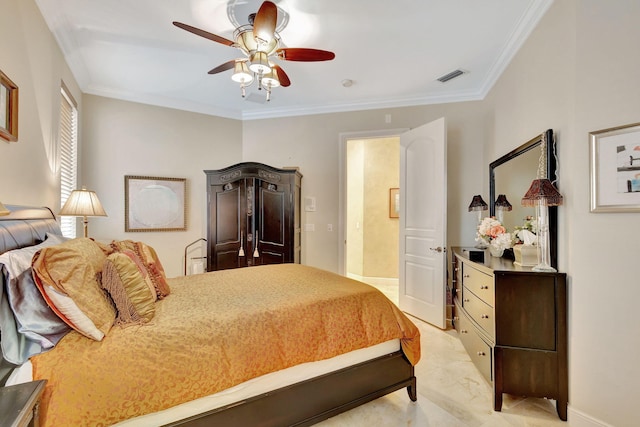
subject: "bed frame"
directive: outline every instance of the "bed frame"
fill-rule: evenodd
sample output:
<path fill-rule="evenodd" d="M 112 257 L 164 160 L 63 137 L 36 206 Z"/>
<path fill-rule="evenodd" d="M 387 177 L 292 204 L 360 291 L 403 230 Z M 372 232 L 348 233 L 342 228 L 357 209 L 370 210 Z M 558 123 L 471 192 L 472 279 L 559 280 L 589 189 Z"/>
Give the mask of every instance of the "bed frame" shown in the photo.
<path fill-rule="evenodd" d="M 272 391 L 172 423 L 166 426 L 236 426 L 240 425 L 263 426 L 309 426 L 395 391 L 406 387 L 411 401 L 417 401 L 417 388 L 414 369 L 402 352 L 398 351 L 393 353 Z M 18 206 L 5 206 L 11 211 L 10 215 L 0 217 L 0 253 L 10 250 L 37 244 L 44 240 L 47 232 L 59 233 L 59 226 L 52 211 L 47 208 L 37 208 Z M 8 370 L 14 367 L 3 360 L 0 375 L 0 384 L 4 384 Z"/>

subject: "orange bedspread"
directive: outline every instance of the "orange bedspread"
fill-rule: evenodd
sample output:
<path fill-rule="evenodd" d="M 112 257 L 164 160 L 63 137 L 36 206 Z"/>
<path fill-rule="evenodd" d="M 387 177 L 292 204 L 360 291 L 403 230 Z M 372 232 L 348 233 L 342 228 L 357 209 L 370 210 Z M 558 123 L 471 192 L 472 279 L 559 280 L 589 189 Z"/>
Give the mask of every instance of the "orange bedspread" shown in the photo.
<path fill-rule="evenodd" d="M 150 324 L 125 328 L 114 327 L 100 343 L 73 332 L 69 334 L 51 351 L 32 358 L 35 379 L 48 379 L 41 406 L 41 422 L 43 426 L 109 425 L 133 417 L 153 412 L 220 391 L 255 377 L 302 363 L 320 360 L 396 338 L 401 339 L 403 351 L 414 365 L 420 358 L 419 330 L 382 293 L 369 286 L 326 271 L 295 264 L 282 264 L 223 271 L 170 279 L 171 295 L 157 303 L 156 315 Z"/>

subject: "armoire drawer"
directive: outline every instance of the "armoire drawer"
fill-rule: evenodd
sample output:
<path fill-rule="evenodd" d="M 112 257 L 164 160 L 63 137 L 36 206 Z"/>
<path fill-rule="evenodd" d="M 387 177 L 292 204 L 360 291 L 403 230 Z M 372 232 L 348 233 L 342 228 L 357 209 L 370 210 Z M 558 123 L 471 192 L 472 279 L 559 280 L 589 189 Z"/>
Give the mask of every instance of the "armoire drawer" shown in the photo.
<path fill-rule="evenodd" d="M 495 331 L 494 312 L 493 307 L 487 304 L 466 288 L 463 291 L 463 298 L 462 300 L 464 308 L 470 317 L 478 324 L 479 324 L 490 337 L 495 340 Z"/>
<path fill-rule="evenodd" d="M 492 349 L 480 336 L 469 319 L 466 316 L 463 311 L 461 311 L 459 320 L 460 324 L 460 338 L 462 343 L 474 364 L 489 383 L 492 381 Z"/>
<path fill-rule="evenodd" d="M 477 296 L 491 306 L 494 307 L 494 280 L 493 276 L 484 273 L 474 268 L 467 263 L 463 263 L 462 268 L 462 275 L 463 285 L 470 290 Z"/>

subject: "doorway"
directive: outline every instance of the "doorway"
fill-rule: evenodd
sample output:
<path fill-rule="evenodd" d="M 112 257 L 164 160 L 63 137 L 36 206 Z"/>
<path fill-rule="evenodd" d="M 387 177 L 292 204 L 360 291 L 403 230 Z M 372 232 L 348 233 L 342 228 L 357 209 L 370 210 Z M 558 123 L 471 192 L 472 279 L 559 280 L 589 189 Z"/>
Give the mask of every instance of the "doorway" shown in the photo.
<path fill-rule="evenodd" d="M 398 305 L 399 290 L 398 286 L 399 268 L 399 219 L 394 213 L 395 189 L 399 189 L 400 135 L 404 130 L 341 135 L 342 168 L 341 173 L 341 198 L 342 204 L 340 210 L 342 249 L 340 271 L 343 275 L 365 282 L 378 288 L 392 301 Z"/>
<path fill-rule="evenodd" d="M 388 131 L 383 133 L 340 134 L 339 219 L 339 272 L 346 276 L 351 276 L 374 285 L 378 277 L 365 270 L 364 256 L 369 249 L 375 253 L 381 247 L 387 245 L 385 241 L 366 240 L 366 230 L 360 230 L 364 224 L 364 219 L 373 214 L 358 188 L 368 185 L 365 177 L 378 177 L 390 163 L 398 164 L 399 210 L 398 233 L 395 252 L 398 256 L 398 286 L 388 292 L 391 300 L 396 301 L 402 310 L 441 328 L 445 329 L 446 285 L 446 258 L 445 254 L 446 230 L 446 119 L 443 117 L 409 131 Z M 393 136 L 398 139 L 400 150 L 400 162 L 385 159 L 379 164 L 372 164 L 365 155 L 367 146 L 373 141 Z M 352 242 L 362 249 L 362 261 L 357 260 L 355 269 L 348 265 L 351 256 L 349 246 Z M 354 158 L 354 164 L 350 170 L 363 177 L 349 185 L 349 165 Z M 362 146 L 355 145 L 350 149 L 350 140 L 367 140 Z M 348 214 L 351 199 L 357 207 L 355 215 Z M 387 191 L 387 215 L 391 216 L 391 202 Z M 381 227 L 373 226 L 371 231 L 377 235 Z M 367 168 L 374 171 L 370 176 L 364 172 Z M 357 153 L 350 159 L 350 151 Z M 363 213 L 359 217 L 358 210 Z"/>

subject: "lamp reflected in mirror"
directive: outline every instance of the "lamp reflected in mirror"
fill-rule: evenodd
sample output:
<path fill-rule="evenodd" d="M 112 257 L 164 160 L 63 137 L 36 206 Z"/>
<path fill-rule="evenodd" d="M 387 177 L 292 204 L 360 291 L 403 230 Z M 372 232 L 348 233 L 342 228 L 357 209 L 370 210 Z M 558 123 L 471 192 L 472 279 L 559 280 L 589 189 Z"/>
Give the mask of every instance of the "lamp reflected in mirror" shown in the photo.
<path fill-rule="evenodd" d="M 507 199 L 505 194 L 500 194 L 495 202 L 495 210 L 498 221 L 502 224 L 504 224 L 504 211 L 511 211 L 513 207 L 512 206 Z"/>

